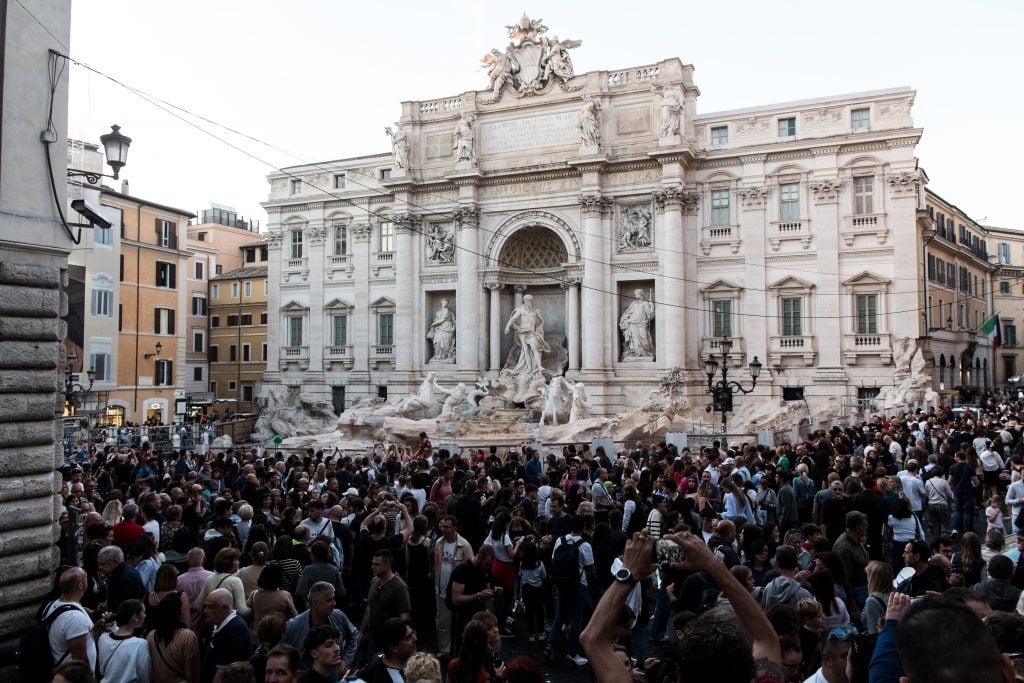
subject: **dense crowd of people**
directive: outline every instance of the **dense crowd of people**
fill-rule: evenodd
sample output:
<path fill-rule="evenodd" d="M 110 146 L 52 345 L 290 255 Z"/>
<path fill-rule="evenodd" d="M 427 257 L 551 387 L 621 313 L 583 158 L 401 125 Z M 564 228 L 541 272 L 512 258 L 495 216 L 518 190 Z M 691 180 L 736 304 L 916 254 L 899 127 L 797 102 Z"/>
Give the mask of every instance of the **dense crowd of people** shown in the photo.
<path fill-rule="evenodd" d="M 285 456 L 258 448 L 231 448 L 207 455 L 113 444 L 97 447 L 64 469 L 65 566 L 56 574 L 52 598 L 39 609 L 39 627 L 48 638 L 47 656 L 20 658 L 26 680 L 207 682 L 364 680 L 368 683 L 426 681 L 540 683 L 542 665 L 589 666 L 597 681 L 813 681 L 1011 681 L 1024 643 L 1024 540 L 1007 542 L 1024 524 L 1024 405 L 1008 395 L 990 395 L 974 410 L 936 409 L 819 430 L 797 444 L 719 444 L 679 451 L 670 444 L 636 442 L 611 453 L 582 444 L 539 452 L 528 447 L 435 450 L 425 433 L 413 448 L 380 443 L 363 453 L 313 451 Z M 506 657 L 511 637 L 526 656 Z"/>

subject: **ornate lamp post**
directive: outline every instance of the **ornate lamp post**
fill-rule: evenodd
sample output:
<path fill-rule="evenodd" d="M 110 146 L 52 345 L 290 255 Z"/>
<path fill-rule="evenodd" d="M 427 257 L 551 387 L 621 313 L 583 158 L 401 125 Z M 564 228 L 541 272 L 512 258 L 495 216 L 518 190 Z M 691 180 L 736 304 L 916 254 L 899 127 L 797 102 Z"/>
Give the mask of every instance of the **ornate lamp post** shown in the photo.
<path fill-rule="evenodd" d="M 100 136 L 100 140 L 104 147 L 106 160 L 113 171 L 112 175 L 69 168 L 67 170 L 67 177 L 85 177 L 89 183 L 94 185 L 98 183 L 100 177 L 119 179 L 119 170 L 126 165 L 127 154 L 132 141 L 130 137 L 120 134 L 120 125 L 113 125 L 110 133 Z"/>
<path fill-rule="evenodd" d="M 82 386 L 80 379 L 76 381 L 72 369 L 77 362 L 77 356 L 73 353 L 67 357 L 67 363 L 65 367 L 65 382 L 62 392 L 65 398 L 65 403 L 66 407 L 73 408 L 76 406 L 80 398 L 89 394 L 93 386 L 96 374 L 94 369 L 89 369 L 86 373 L 88 380 L 88 386 Z"/>
<path fill-rule="evenodd" d="M 721 413 L 722 433 L 727 433 L 727 414 L 733 410 L 733 396 L 738 393 L 749 394 L 755 389 L 762 366 L 756 355 L 748 365 L 749 372 L 752 379 L 752 383 L 749 389 L 743 387 L 738 381 L 728 379 L 728 358 L 733 342 L 727 337 L 723 337 L 719 343 L 721 354 L 721 364 L 716 359 L 715 354 L 710 354 L 704 363 L 707 376 L 707 387 L 706 394 L 711 395 L 713 403 L 706 408 L 708 412 L 716 411 Z M 714 380 L 721 365 L 720 379 Z"/>

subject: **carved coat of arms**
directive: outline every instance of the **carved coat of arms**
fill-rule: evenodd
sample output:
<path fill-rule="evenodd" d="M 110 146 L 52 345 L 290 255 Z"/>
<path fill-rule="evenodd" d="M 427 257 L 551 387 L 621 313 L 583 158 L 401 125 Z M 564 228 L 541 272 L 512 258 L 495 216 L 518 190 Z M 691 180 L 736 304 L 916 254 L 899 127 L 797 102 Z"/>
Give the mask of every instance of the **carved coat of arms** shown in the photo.
<path fill-rule="evenodd" d="M 569 50 L 582 46 L 582 40 L 561 40 L 556 36 L 544 36 L 548 29 L 540 20 L 531 20 L 524 14 L 515 25 L 507 26 L 510 42 L 504 51 L 493 49 L 482 58 L 482 63 L 488 70 L 492 95 L 490 102 L 497 102 L 506 90 L 518 97 L 542 93 L 550 85 L 557 82 L 568 92 L 579 89 L 569 87 L 568 82 L 575 74 Z"/>

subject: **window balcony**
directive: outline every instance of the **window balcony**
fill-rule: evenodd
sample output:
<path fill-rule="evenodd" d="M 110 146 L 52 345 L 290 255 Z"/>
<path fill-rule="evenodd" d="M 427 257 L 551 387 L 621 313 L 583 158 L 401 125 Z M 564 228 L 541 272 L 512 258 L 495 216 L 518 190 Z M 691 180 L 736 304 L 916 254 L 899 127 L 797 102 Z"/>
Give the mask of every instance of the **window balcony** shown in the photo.
<path fill-rule="evenodd" d="M 350 255 L 344 254 L 340 255 L 327 256 L 327 262 L 326 275 L 328 280 L 333 280 L 336 273 L 342 273 L 348 278 L 352 278 L 354 269 L 354 265 L 351 261 Z"/>
<path fill-rule="evenodd" d="M 844 361 L 849 365 L 856 365 L 861 356 L 871 356 L 878 357 L 882 365 L 889 365 L 892 361 L 892 347 L 890 333 L 871 333 L 863 334 L 849 333 L 843 335 L 843 353 Z"/>
<path fill-rule="evenodd" d="M 886 221 L 886 213 L 873 213 L 870 214 L 845 215 L 842 237 L 846 246 L 852 247 L 858 236 L 865 236 L 874 237 L 879 245 L 886 244 L 889 232 Z"/>
<path fill-rule="evenodd" d="M 381 252 L 376 254 L 376 261 L 379 263 L 384 263 L 388 264 L 393 263 L 394 259 L 394 252 Z"/>
<path fill-rule="evenodd" d="M 286 283 L 291 281 L 292 277 L 298 277 L 305 282 L 308 278 L 309 274 L 308 260 L 304 256 L 303 258 L 287 259 L 285 261 L 283 273 L 283 278 Z"/>
<path fill-rule="evenodd" d="M 308 347 L 304 346 L 286 346 L 280 348 L 280 359 L 279 363 L 281 371 L 288 369 L 289 364 L 296 364 L 300 370 L 304 370 L 308 369 L 309 361 L 309 354 Z"/>
<path fill-rule="evenodd" d="M 303 257 L 304 258 L 287 259 L 285 265 L 286 269 L 290 271 L 298 271 L 306 268 L 307 259 Z"/>
<path fill-rule="evenodd" d="M 816 338 L 811 335 L 800 335 L 796 336 L 771 336 L 769 340 L 769 348 L 768 353 L 770 366 L 780 366 L 785 357 L 796 357 L 802 360 L 805 366 L 813 366 L 816 358 Z"/>
<path fill-rule="evenodd" d="M 353 345 L 327 345 L 324 350 L 324 362 L 331 365 L 338 364 L 344 367 L 350 367 L 354 364 Z"/>
<path fill-rule="evenodd" d="M 740 228 L 736 225 L 715 225 L 702 227 L 702 233 L 701 248 L 705 256 L 710 255 L 712 247 L 716 245 L 724 245 L 728 246 L 733 254 L 738 253 L 740 246 Z"/>
<path fill-rule="evenodd" d="M 394 362 L 395 358 L 395 349 L 394 345 L 375 344 L 370 347 L 370 363 Z"/>
<path fill-rule="evenodd" d="M 773 221 L 769 230 L 768 239 L 770 246 L 773 251 L 778 251 L 783 241 L 792 240 L 799 240 L 801 248 L 805 250 L 809 248 L 811 241 L 811 237 L 808 220 L 794 220 L 792 221 Z"/>
<path fill-rule="evenodd" d="M 730 336 L 729 338 L 732 345 L 729 356 L 730 366 L 736 368 L 744 366 L 747 362 L 745 348 L 745 342 L 743 338 Z M 721 352 L 720 344 L 722 337 L 702 337 L 701 357 L 702 361 L 712 355 L 716 357 L 716 360 L 720 360 Z"/>

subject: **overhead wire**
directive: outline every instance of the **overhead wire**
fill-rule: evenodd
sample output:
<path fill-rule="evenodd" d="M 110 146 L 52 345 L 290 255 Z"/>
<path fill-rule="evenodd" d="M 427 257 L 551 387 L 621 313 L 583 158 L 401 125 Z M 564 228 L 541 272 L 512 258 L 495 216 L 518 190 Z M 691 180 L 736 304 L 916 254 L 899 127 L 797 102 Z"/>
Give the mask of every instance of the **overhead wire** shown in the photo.
<path fill-rule="evenodd" d="M 270 168 L 293 180 L 297 180 L 319 192 L 333 198 L 380 220 L 390 220 L 392 216 L 364 207 L 354 200 L 321 187 L 286 168 L 282 168 L 215 134 L 172 110 L 179 111 L 269 148 L 297 158 L 301 156 L 219 123 L 183 108 L 160 99 L 67 55 L 57 53 L 57 55 L 114 83 L 175 118 L 257 162 Z M 565 280 L 554 275 L 507 263 L 453 242 L 452 246 L 457 250 L 499 263 L 548 280 L 555 284 L 571 284 Z M 658 305 L 707 314 L 710 308 L 653 300 Z M 853 312 L 834 316 L 804 315 L 806 320 L 855 319 L 857 314 Z M 733 311 L 731 316 L 776 319 L 777 315 L 769 313 L 756 313 Z M 404 202 L 407 206 L 443 216 L 446 212 L 442 212 L 410 202 Z M 588 285 L 580 284 L 580 288 L 620 297 L 618 293 Z M 911 309 L 886 311 L 884 315 L 893 315 L 901 313 L 924 312 L 919 306 Z M 628 263 L 610 263 L 598 260 L 582 258 L 584 261 L 595 262 L 605 266 L 628 267 Z M 390 197 L 392 193 L 359 183 L 353 182 L 357 185 Z M 428 235 L 423 229 L 411 224 L 404 226 L 423 237 Z M 334 170 L 315 162 L 304 164 L 328 172 Z M 917 294 L 919 290 L 908 290 L 904 292 L 892 292 L 891 295 L 904 294 Z M 685 278 L 673 278 L 696 284 L 711 284 Z M 661 248 L 665 252 L 689 255 L 689 252 L 681 252 Z M 775 290 L 743 287 L 748 290 L 766 292 Z M 648 276 L 655 274 L 637 269 L 636 273 Z M 817 274 L 818 271 L 804 271 L 790 268 L 790 272 L 807 272 Z M 497 233 L 477 225 L 477 229 L 493 234 Z M 747 263 L 754 266 L 768 267 L 758 263 Z M 906 278 L 907 281 L 917 282 L 918 278 Z M 838 293 L 834 296 L 848 296 Z"/>

